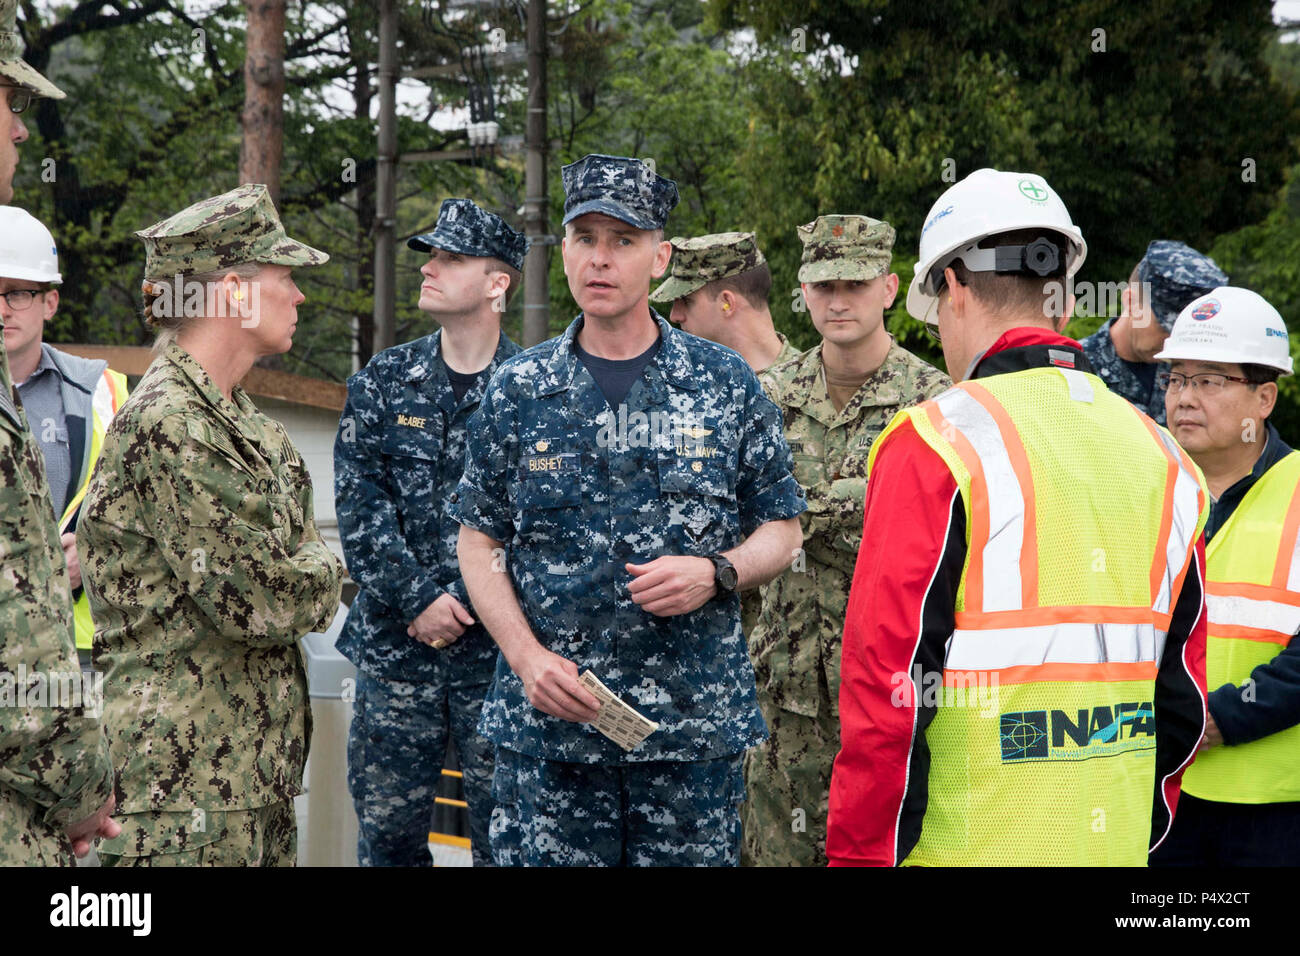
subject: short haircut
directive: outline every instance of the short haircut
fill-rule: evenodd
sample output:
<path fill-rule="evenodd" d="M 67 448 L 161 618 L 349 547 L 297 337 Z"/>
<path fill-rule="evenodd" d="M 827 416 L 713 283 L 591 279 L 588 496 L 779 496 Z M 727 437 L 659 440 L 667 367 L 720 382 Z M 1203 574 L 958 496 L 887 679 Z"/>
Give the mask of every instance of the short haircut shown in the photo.
<path fill-rule="evenodd" d="M 772 277 L 769 265 L 765 261 L 754 268 L 738 274 L 711 281 L 703 287 L 715 296 L 724 291 L 730 291 L 746 300 L 751 307 L 756 309 L 768 306 L 768 298 L 772 285 Z"/>
<path fill-rule="evenodd" d="M 522 272 L 502 260 L 495 258 L 487 258 L 485 265 L 485 274 L 497 271 L 503 272 L 509 277 L 509 283 L 504 296 L 504 304 L 508 306 L 514 297 L 520 285 L 522 278 Z"/>
<path fill-rule="evenodd" d="M 1276 382 L 1280 375 L 1280 370 L 1266 366 L 1255 364 L 1241 364 L 1243 375 L 1250 383 L 1252 388 L 1262 384 Z"/>
<path fill-rule="evenodd" d="M 1007 316 L 1033 311 L 1047 318 L 1060 318 L 1067 303 L 1062 287 L 1064 276 L 1045 277 L 970 271 L 959 258 L 950 263 L 960 284 L 967 287 L 980 302 L 994 313 Z M 1027 245 L 1041 237 L 1056 246 L 1062 262 L 1069 256 L 1065 238 L 1054 230 L 1024 229 L 989 236 L 979 242 L 979 248 L 992 248 L 999 245 Z"/>

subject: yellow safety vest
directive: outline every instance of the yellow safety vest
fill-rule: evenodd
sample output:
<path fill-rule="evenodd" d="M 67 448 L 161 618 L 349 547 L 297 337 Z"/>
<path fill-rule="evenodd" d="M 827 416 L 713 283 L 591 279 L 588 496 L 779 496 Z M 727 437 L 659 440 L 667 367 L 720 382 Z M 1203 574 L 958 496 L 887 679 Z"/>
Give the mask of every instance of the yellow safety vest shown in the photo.
<path fill-rule="evenodd" d="M 942 697 L 926 734 L 931 757 L 927 805 L 920 839 L 904 862 L 911 865 L 1146 865 L 1155 779 L 1154 683 L 1171 617 L 1207 514 L 1207 494 L 1199 471 L 1167 432 L 1109 390 L 1096 375 L 1045 366 L 963 383 L 934 399 L 900 413 L 872 450 L 872 463 L 888 432 L 907 421 L 944 460 L 958 484 L 965 508 L 967 549 L 944 666 Z"/>
<path fill-rule="evenodd" d="M 85 496 L 91 476 L 100 454 L 106 429 L 128 395 L 127 379 L 123 374 L 106 368 L 92 396 L 92 419 L 90 431 L 90 455 L 77 490 L 68 502 L 59 522 L 60 534 L 68 529 Z M 74 616 L 76 645 L 79 650 L 91 649 L 94 628 L 89 609 L 88 599 L 84 590 L 74 605 Z"/>
<path fill-rule="evenodd" d="M 1300 628 L 1300 452 L 1294 451 L 1268 469 L 1247 494 L 1207 547 L 1207 686 L 1213 690 L 1230 683 L 1251 691 L 1246 682 L 1254 669 L 1279 654 Z M 1202 799 L 1243 804 L 1300 801 L 1300 725 L 1251 742 L 1234 746 L 1216 746 L 1200 752 L 1184 774 L 1183 790 Z"/>

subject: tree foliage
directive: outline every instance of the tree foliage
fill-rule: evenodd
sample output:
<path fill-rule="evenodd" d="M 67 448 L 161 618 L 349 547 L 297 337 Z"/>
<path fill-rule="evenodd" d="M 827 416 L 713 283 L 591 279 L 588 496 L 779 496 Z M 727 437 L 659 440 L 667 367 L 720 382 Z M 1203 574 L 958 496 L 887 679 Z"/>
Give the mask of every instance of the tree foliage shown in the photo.
<path fill-rule="evenodd" d="M 950 182 L 982 166 L 1040 171 L 1061 193 L 1090 245 L 1082 281 L 1123 279 L 1152 238 L 1178 238 L 1215 254 L 1235 278 L 1271 297 L 1293 325 L 1300 320 L 1297 275 L 1295 97 L 1300 69 L 1291 46 L 1278 43 L 1266 0 L 1158 0 L 1140 5 L 1112 0 L 948 0 L 923 4 L 898 0 L 708 0 L 591 0 L 550 6 L 550 232 L 563 232 L 559 167 L 591 151 L 644 157 L 677 182 L 683 200 L 669 221 L 669 235 L 755 230 L 774 271 L 773 311 L 779 326 L 803 347 L 817 340 L 805 313 L 797 311 L 798 225 L 828 212 L 864 212 L 896 226 L 895 269 L 907 287 L 924 213 Z M 18 201 L 50 224 L 61 247 L 66 286 L 52 340 L 144 343 L 148 336 L 137 315 L 143 255 L 133 232 L 199 199 L 236 185 L 244 40 L 241 2 L 79 1 L 45 12 L 24 1 L 20 21 L 31 61 L 69 91 L 69 100 L 39 103 L 17 182 Z M 377 33 L 375 5 L 306 0 L 289 5 L 282 214 L 291 232 L 333 254 L 328 266 L 302 272 L 304 333 L 282 367 L 342 379 L 353 367 L 353 338 L 366 358 L 372 305 Z M 524 192 L 522 154 L 506 150 L 465 160 L 399 164 L 398 235 L 429 227 L 444 196 L 467 195 L 518 223 Z M 524 39 L 516 7 L 400 0 L 402 68 L 462 62 L 467 44 Z M 457 121 L 470 96 L 464 78 L 453 75 L 400 85 L 399 151 L 406 153 L 464 148 Z M 518 67 L 489 76 L 503 138 L 523 133 L 525 79 Z M 429 320 L 415 309 L 419 255 L 399 251 L 398 340 L 427 332 Z M 558 253 L 550 265 L 552 330 L 563 328 L 574 312 Z M 905 344 L 938 363 L 939 352 L 901 308 L 901 296 L 888 321 Z M 1093 316 L 1070 326 L 1081 334 L 1101 320 Z M 506 322 L 517 332 L 521 295 Z"/>

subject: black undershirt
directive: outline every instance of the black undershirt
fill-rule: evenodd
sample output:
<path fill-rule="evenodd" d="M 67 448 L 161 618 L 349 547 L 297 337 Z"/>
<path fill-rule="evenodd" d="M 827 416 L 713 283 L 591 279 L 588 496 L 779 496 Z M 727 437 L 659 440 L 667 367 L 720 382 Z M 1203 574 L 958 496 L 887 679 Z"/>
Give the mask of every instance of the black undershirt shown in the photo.
<path fill-rule="evenodd" d="M 659 336 L 650 347 L 638 356 L 624 360 L 611 360 L 592 355 L 584 350 L 575 341 L 574 348 L 577 356 L 591 374 L 611 408 L 615 409 L 623 403 L 634 382 L 639 378 L 644 369 L 658 352 L 663 339 Z"/>
<path fill-rule="evenodd" d="M 486 369 L 471 373 L 462 373 L 454 370 L 444 362 L 443 363 L 445 372 L 452 387 L 454 396 L 457 403 L 461 401 L 466 393 L 485 375 Z"/>

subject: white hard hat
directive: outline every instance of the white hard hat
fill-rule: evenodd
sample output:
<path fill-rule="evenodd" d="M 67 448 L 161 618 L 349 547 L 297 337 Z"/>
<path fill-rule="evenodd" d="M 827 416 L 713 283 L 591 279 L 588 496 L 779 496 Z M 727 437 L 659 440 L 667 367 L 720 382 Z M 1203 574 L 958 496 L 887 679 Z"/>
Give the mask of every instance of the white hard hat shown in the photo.
<path fill-rule="evenodd" d="M 984 169 L 977 170 L 949 188 L 930 209 L 920 236 L 919 257 L 907 297 L 907 311 L 914 317 L 937 325 L 933 310 L 937 299 L 929 276 L 936 267 L 944 267 L 960 257 L 970 271 L 995 271 L 998 250 L 977 248 L 978 241 L 997 234 L 1024 229 L 1048 229 L 1061 234 L 1068 242 L 1065 276 L 1074 276 L 1086 258 L 1086 244 L 1079 229 L 1074 225 L 1062 201 L 1040 175 Z"/>
<path fill-rule="evenodd" d="M 0 206 L 0 277 L 45 283 L 61 283 L 56 246 L 51 233 L 41 222 L 21 208 L 10 206 Z"/>
<path fill-rule="evenodd" d="M 1292 375 L 1293 365 L 1286 325 L 1277 310 L 1257 293 L 1243 288 L 1223 286 L 1194 300 L 1179 314 L 1163 349 L 1153 357 L 1160 361 L 1194 360 L 1267 366 Z"/>

